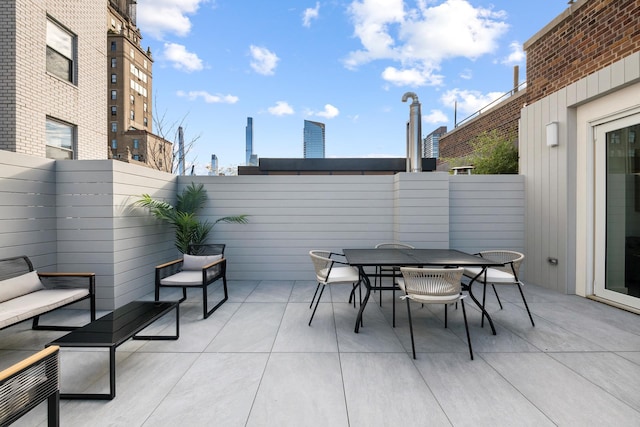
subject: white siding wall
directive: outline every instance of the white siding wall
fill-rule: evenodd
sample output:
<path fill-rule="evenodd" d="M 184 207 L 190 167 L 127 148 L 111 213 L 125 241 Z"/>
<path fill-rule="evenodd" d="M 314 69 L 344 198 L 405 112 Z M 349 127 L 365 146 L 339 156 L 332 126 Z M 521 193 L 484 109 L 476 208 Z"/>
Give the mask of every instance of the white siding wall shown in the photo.
<path fill-rule="evenodd" d="M 200 216 L 213 221 L 223 216 L 249 214 L 249 224 L 217 224 L 209 240 L 227 244 L 228 278 L 232 280 L 313 280 L 313 269 L 307 253 L 313 248 L 338 251 L 350 247 L 372 247 L 381 242 L 403 241 L 422 248 L 454 248 L 471 251 L 504 246 L 518 250 L 523 247 L 523 176 L 450 176 L 444 173 L 402 174 L 382 176 L 248 176 L 228 177 L 190 176 L 180 177 L 112 160 L 54 161 L 0 151 L 1 178 L 0 255 L 28 254 L 38 266 L 57 271 L 93 271 L 97 273 L 98 307 L 111 309 L 153 291 L 154 266 L 179 256 L 173 244 L 173 231 L 134 204 L 144 192 L 174 204 L 177 193 L 192 182 L 205 185 L 209 199 Z"/>
<path fill-rule="evenodd" d="M 519 146 L 520 152 L 520 173 L 526 176 L 525 185 L 526 203 L 525 252 L 528 256 L 524 272 L 529 281 L 566 293 L 585 295 L 590 285 L 584 282 L 589 275 L 586 270 L 593 268 L 593 263 L 588 260 L 587 236 L 593 232 L 594 224 L 587 221 L 588 213 L 594 209 L 589 203 L 593 196 L 587 192 L 594 178 L 592 169 L 587 160 L 587 151 L 594 149 L 589 144 L 590 127 L 587 119 L 577 120 L 577 110 L 586 108 L 606 96 L 631 92 L 631 105 L 636 105 L 640 96 L 637 85 L 640 80 L 640 52 L 600 70 L 523 109 L 521 115 Z M 559 122 L 559 146 L 547 147 L 545 127 L 551 121 Z M 600 111 L 600 118 L 629 106 L 623 103 L 610 103 L 609 111 Z M 558 266 L 548 263 L 548 257 L 558 258 Z"/>

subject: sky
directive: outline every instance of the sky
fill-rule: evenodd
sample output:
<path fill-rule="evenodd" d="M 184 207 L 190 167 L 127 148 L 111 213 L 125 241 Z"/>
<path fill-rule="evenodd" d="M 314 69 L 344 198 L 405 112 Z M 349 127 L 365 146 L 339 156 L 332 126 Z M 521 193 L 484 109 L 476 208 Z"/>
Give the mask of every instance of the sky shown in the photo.
<path fill-rule="evenodd" d="M 521 1 L 517 0 L 324 0 L 137 0 L 137 24 L 143 36 L 142 49 L 150 48 L 153 60 L 153 132 L 173 141 L 180 124 L 188 147 L 186 170 L 207 175 L 212 153 L 216 155 L 221 169 L 245 164 L 245 129 L 248 117 L 253 117 L 253 153 L 262 158 L 303 158 L 303 120 L 323 122 L 326 126 L 326 157 L 406 157 L 406 128 L 411 100 L 403 104 L 402 95 L 413 91 L 421 104 L 423 138 L 441 125 L 453 130 L 455 123 L 479 110 L 513 88 L 514 66 L 519 66 L 519 83 L 526 82 L 526 60 L 522 45 L 569 6 L 566 0 Z"/>

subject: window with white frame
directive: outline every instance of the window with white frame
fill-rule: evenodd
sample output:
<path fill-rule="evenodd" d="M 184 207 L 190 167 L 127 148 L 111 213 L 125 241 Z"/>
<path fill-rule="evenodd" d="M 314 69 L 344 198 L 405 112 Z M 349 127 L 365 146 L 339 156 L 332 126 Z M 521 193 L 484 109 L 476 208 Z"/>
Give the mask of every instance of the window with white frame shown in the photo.
<path fill-rule="evenodd" d="M 45 141 L 46 139 L 46 157 L 54 159 L 73 159 L 76 134 L 76 126 L 53 118 L 47 117 L 46 122 Z"/>
<path fill-rule="evenodd" d="M 74 83 L 74 68 L 76 37 L 48 18 L 46 28 L 46 67 L 47 71 L 61 79 Z"/>
<path fill-rule="evenodd" d="M 130 110 L 130 118 L 131 120 L 135 120 L 135 112 L 132 110 Z"/>
<path fill-rule="evenodd" d="M 111 58 L 111 68 L 116 68 L 117 66 L 117 58 Z"/>
<path fill-rule="evenodd" d="M 111 93 L 111 98 L 112 100 L 116 100 L 117 98 L 117 92 L 116 90 L 112 90 Z"/>
<path fill-rule="evenodd" d="M 115 74 L 111 74 L 111 83 L 116 83 L 117 81 L 117 74 L 113 73 Z"/>

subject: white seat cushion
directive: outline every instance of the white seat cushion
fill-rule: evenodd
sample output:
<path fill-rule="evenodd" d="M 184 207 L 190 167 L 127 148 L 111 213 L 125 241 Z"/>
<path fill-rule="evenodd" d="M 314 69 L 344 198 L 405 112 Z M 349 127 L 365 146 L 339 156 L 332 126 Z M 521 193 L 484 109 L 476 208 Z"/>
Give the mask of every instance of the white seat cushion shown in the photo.
<path fill-rule="evenodd" d="M 167 277 L 160 280 L 160 285 L 177 286 L 202 286 L 203 282 L 202 283 L 203 275 L 202 270 L 195 271 L 182 271 L 173 275 Z"/>
<path fill-rule="evenodd" d="M 52 310 L 77 300 L 81 299 L 89 294 L 88 289 L 77 289 L 69 288 L 67 289 L 47 289 L 34 292 L 3 302 L 0 306 L 0 328 L 4 327 Z"/>
<path fill-rule="evenodd" d="M 326 269 L 321 271 L 317 278 L 320 283 L 337 283 L 345 282 L 354 283 L 359 281 L 359 272 L 357 268 L 353 267 L 333 267 L 330 272 L 328 279 L 325 282 L 324 279 L 326 275 Z"/>
<path fill-rule="evenodd" d="M 487 284 L 493 283 L 496 284 L 512 284 L 516 283 L 514 275 L 503 271 L 492 268 L 488 268 L 486 274 L 486 280 Z M 479 274 L 482 269 L 477 267 L 469 267 L 464 269 L 464 275 L 472 278 Z M 484 274 L 483 276 L 478 277 L 477 281 L 482 282 L 484 281 Z"/>

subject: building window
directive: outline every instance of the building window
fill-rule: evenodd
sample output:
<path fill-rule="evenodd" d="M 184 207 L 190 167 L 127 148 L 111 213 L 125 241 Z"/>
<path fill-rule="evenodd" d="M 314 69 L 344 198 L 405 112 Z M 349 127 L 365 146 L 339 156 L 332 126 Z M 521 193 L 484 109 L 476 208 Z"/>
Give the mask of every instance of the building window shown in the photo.
<path fill-rule="evenodd" d="M 64 122 L 47 117 L 46 122 L 46 129 L 45 133 L 46 145 L 46 157 L 54 159 L 74 159 L 74 147 L 76 131 L 75 126 Z"/>
<path fill-rule="evenodd" d="M 117 132 L 117 122 L 111 122 L 111 131 L 113 132 Z"/>
<path fill-rule="evenodd" d="M 143 65 L 146 70 L 148 68 L 148 64 L 146 59 L 143 60 Z"/>
<path fill-rule="evenodd" d="M 132 48 L 130 48 L 130 56 L 133 60 L 135 58 L 134 49 Z"/>
<path fill-rule="evenodd" d="M 112 139 L 111 144 L 111 148 L 113 149 L 117 149 L 117 139 Z"/>
<path fill-rule="evenodd" d="M 111 98 L 112 100 L 116 100 L 117 98 L 117 92 L 116 90 L 112 90 L 111 93 Z"/>
<path fill-rule="evenodd" d="M 114 41 L 112 41 L 110 47 L 111 45 L 111 51 L 116 51 L 117 49 L 117 43 Z"/>
<path fill-rule="evenodd" d="M 117 107 L 115 106 L 111 106 L 111 114 L 112 116 L 116 116 L 117 114 Z"/>
<path fill-rule="evenodd" d="M 133 110 L 131 110 L 130 113 L 130 119 L 133 120 L 135 119 L 135 114 Z"/>
<path fill-rule="evenodd" d="M 130 95 L 130 102 L 133 106 L 135 103 L 135 97 L 134 95 Z"/>
<path fill-rule="evenodd" d="M 115 74 L 111 74 L 111 83 L 116 83 L 117 81 L 117 74 L 113 73 Z"/>
<path fill-rule="evenodd" d="M 111 58 L 111 68 L 116 68 L 117 66 L 117 59 L 115 58 Z"/>
<path fill-rule="evenodd" d="M 70 33 L 50 20 L 47 20 L 46 35 L 46 41 L 47 45 L 46 52 L 46 68 L 48 72 L 62 79 L 74 83 L 74 72 L 73 74 L 75 51 L 75 37 Z"/>
<path fill-rule="evenodd" d="M 144 117 L 143 119 L 143 123 L 146 128 L 148 125 L 148 121 L 147 117 Z"/>
<path fill-rule="evenodd" d="M 135 149 L 139 149 L 139 141 L 138 139 L 134 139 L 133 142 L 133 148 Z"/>
<path fill-rule="evenodd" d="M 145 103 L 147 102 L 143 103 L 143 111 L 146 112 L 147 112 L 147 103 Z"/>
<path fill-rule="evenodd" d="M 136 154 L 132 156 L 133 160 L 140 161 L 141 159 L 140 155 Z"/>

